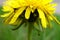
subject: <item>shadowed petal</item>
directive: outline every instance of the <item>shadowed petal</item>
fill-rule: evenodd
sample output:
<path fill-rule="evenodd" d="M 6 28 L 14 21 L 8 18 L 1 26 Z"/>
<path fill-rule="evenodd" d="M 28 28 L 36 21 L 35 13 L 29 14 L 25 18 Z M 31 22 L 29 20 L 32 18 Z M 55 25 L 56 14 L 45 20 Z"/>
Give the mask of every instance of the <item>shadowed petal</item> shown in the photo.
<path fill-rule="evenodd" d="M 15 14 L 11 20 L 9 24 L 13 24 L 22 13 L 25 9 L 25 7 L 20 8 L 19 10 L 17 10 Z"/>

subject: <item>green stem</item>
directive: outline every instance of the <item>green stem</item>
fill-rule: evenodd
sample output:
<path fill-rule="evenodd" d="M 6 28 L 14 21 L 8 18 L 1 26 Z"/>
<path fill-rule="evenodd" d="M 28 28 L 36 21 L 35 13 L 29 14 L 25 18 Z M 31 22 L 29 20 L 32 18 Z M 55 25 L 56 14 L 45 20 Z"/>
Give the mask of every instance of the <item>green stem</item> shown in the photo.
<path fill-rule="evenodd" d="M 29 23 L 28 30 L 28 40 L 33 40 L 31 39 L 32 35 L 31 37 L 32 33 L 32 25 L 33 24 Z"/>

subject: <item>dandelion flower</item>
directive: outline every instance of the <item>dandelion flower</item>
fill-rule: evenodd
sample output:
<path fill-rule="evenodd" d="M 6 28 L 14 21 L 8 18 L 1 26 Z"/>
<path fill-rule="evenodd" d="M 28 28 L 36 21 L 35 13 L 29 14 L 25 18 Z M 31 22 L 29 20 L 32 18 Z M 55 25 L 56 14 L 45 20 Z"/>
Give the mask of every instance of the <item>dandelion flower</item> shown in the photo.
<path fill-rule="evenodd" d="M 55 10 L 55 8 L 56 4 L 51 2 L 54 0 L 5 0 L 7 1 L 3 3 L 3 11 L 5 12 L 9 11 L 9 12 L 2 15 L 1 16 L 1 17 L 5 17 L 5 18 L 4 22 L 8 24 L 17 25 L 21 23 L 22 22 L 26 22 L 24 23 L 28 22 L 35 23 L 38 18 L 40 21 L 40 23 L 44 29 L 45 27 L 46 29 L 47 25 L 50 25 L 50 20 L 52 20 L 58 23 L 59 24 L 60 24 L 58 20 L 57 20 L 53 14 L 54 14 Z"/>

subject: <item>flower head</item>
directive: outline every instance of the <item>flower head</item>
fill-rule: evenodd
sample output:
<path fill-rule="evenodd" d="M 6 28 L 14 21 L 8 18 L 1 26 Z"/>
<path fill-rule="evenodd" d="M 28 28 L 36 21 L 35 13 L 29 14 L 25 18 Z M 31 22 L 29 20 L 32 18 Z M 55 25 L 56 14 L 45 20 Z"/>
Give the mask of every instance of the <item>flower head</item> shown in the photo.
<path fill-rule="evenodd" d="M 46 28 L 48 24 L 49 26 L 50 22 L 49 24 L 50 20 L 54 20 L 58 23 L 60 24 L 57 20 L 53 15 L 54 11 L 55 13 L 55 8 L 53 8 L 57 5 L 55 4 L 50 3 L 54 0 L 6 0 L 6 2 L 4 2 L 3 9 L 3 11 L 6 11 L 4 12 L 8 11 L 10 12 L 0 16 L 2 17 L 6 17 L 5 23 L 16 25 L 23 21 L 23 22 L 27 22 L 25 21 L 29 22 L 33 22 L 33 23 L 38 19 L 39 19 L 41 24 L 43 28 Z"/>

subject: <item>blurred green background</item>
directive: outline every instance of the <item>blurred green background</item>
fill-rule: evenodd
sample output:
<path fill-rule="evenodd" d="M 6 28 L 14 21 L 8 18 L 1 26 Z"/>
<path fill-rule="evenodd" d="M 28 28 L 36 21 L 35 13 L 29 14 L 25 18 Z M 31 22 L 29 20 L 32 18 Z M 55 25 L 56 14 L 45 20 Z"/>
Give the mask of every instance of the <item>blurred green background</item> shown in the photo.
<path fill-rule="evenodd" d="M 14 31 L 12 30 L 12 27 L 15 27 L 16 26 L 6 25 L 3 23 L 3 18 L 0 18 L 0 40 L 27 40 L 27 31 L 28 31 L 27 27 L 24 27 L 24 25 L 22 25 L 19 29 Z M 39 36 L 37 30 L 33 29 L 33 31 L 32 31 L 32 37 L 31 38 L 32 38 L 32 40 L 60 40 L 60 25 L 59 25 L 53 21 L 53 22 L 51 22 L 53 27 L 52 28 L 47 28 L 45 29 L 45 32 L 40 32 L 40 35 Z M 57 17 L 58 20 L 60 20 L 60 15 L 57 14 L 54 15 Z M 2 13 L 2 11 L 0 10 L 0 13 Z M 1 9 L 1 8 L 0 8 Z"/>

